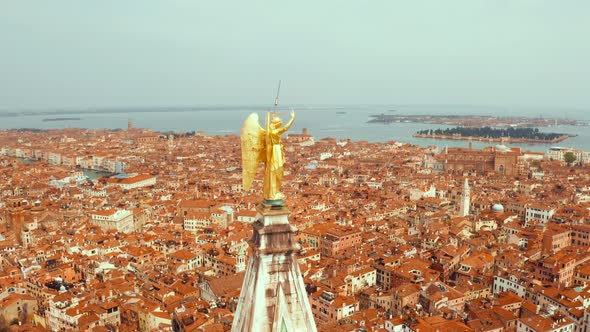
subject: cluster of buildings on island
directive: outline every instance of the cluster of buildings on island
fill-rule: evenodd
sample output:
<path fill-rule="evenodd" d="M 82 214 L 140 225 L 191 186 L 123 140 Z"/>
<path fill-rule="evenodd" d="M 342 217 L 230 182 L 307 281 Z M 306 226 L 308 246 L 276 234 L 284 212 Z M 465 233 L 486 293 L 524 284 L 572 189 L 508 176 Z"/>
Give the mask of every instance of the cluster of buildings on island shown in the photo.
<path fill-rule="evenodd" d="M 295 238 L 301 248 L 296 258 L 318 331 L 590 331 L 590 171 L 587 152 L 577 152 L 578 164 L 566 165 L 562 150 L 539 154 L 500 146 L 483 149 L 421 147 L 397 142 L 373 143 L 326 138 L 317 140 L 306 131 L 285 138 L 287 160 L 284 187 L 290 222 L 298 228 Z M 243 192 L 241 181 L 239 137 L 183 134 L 169 135 L 131 128 L 121 131 L 70 129 L 35 132 L 0 131 L 0 328 L 26 331 L 230 331 L 252 249 L 249 245 L 262 183 L 255 183 L 253 192 Z M 114 177 L 93 179 L 84 176 L 84 168 L 123 174 Z"/>

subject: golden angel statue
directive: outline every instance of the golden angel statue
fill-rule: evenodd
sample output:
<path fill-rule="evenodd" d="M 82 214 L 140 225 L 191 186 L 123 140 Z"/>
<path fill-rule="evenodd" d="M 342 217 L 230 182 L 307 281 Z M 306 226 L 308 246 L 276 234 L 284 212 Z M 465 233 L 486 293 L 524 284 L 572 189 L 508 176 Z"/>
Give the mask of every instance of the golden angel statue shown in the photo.
<path fill-rule="evenodd" d="M 295 113 L 291 110 L 291 118 L 288 123 L 281 127 L 283 123 L 275 111 L 267 113 L 265 129 L 260 126 L 258 114 L 254 113 L 250 114 L 243 125 L 241 133 L 242 163 L 243 187 L 246 191 L 250 189 L 260 162 L 265 163 L 265 171 L 263 183 L 263 197 L 266 203 L 270 205 L 282 205 L 282 201 L 285 197 L 280 191 L 284 171 L 283 166 L 285 162 L 284 149 L 281 139 L 281 135 L 287 131 L 293 123 L 295 118 Z"/>

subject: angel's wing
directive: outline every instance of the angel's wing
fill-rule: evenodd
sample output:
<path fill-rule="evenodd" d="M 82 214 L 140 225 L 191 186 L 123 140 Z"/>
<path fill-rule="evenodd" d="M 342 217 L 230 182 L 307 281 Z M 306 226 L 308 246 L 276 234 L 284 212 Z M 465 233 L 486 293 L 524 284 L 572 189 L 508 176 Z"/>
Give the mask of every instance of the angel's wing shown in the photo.
<path fill-rule="evenodd" d="M 244 123 L 241 133 L 242 165 L 242 178 L 243 188 L 246 192 L 249 190 L 254 179 L 259 162 L 265 162 L 265 131 L 260 127 L 258 114 L 252 112 L 248 117 Z"/>

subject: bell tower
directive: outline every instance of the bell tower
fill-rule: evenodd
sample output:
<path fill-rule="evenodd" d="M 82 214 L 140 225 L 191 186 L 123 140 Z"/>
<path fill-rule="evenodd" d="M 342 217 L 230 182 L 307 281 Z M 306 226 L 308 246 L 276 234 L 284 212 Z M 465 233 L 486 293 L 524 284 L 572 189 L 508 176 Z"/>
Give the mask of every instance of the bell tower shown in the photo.
<path fill-rule="evenodd" d="M 291 118 L 288 123 L 281 127 L 282 121 L 277 117 L 280 80 L 272 114 L 267 112 L 266 130 L 261 127 L 256 113 L 251 114 L 243 125 L 241 134 L 242 156 L 242 177 L 244 190 L 250 190 L 259 162 L 264 162 L 265 166 L 263 185 L 263 203 L 257 206 L 256 220 L 252 224 L 254 234 L 248 242 L 253 252 L 249 258 L 243 283 L 231 330 L 233 332 L 293 332 L 300 331 L 313 332 L 317 331 L 306 290 L 295 254 L 301 249 L 295 238 L 298 229 L 289 223 L 288 217 L 290 212 L 284 205 L 284 194 L 280 192 L 284 169 L 284 148 L 280 136 L 292 126 L 296 114 L 291 110 Z"/>
<path fill-rule="evenodd" d="M 283 206 L 273 206 L 262 204 L 257 208 L 257 219 L 253 224 L 253 236 L 249 243 L 252 249 L 252 255 L 249 260 L 243 285 L 233 323 L 231 331 L 235 332 L 250 331 L 264 332 L 285 331 L 317 331 L 302 276 L 297 262 L 296 253 L 300 248 L 299 244 L 294 240 L 297 228 L 289 223 L 288 219 L 289 211 Z"/>
<path fill-rule="evenodd" d="M 470 212 L 470 189 L 467 177 L 464 182 L 462 193 L 461 195 L 459 216 L 462 217 L 468 216 Z"/>
<path fill-rule="evenodd" d="M 7 204 L 8 210 L 7 208 L 8 220 L 8 225 L 15 233 L 18 240 L 22 240 L 21 237 L 21 233 L 24 227 L 24 207 L 21 199 L 9 199 Z"/>

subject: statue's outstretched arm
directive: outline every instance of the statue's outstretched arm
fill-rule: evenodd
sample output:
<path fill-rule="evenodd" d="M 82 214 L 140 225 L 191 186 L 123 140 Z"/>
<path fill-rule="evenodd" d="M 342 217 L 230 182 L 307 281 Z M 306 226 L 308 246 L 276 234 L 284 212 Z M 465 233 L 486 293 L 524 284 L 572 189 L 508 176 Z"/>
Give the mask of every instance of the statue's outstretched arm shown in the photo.
<path fill-rule="evenodd" d="M 278 134 L 280 135 L 287 131 L 292 125 L 295 119 L 295 113 L 292 109 L 291 114 L 291 118 L 287 124 L 283 127 L 278 130 Z"/>

